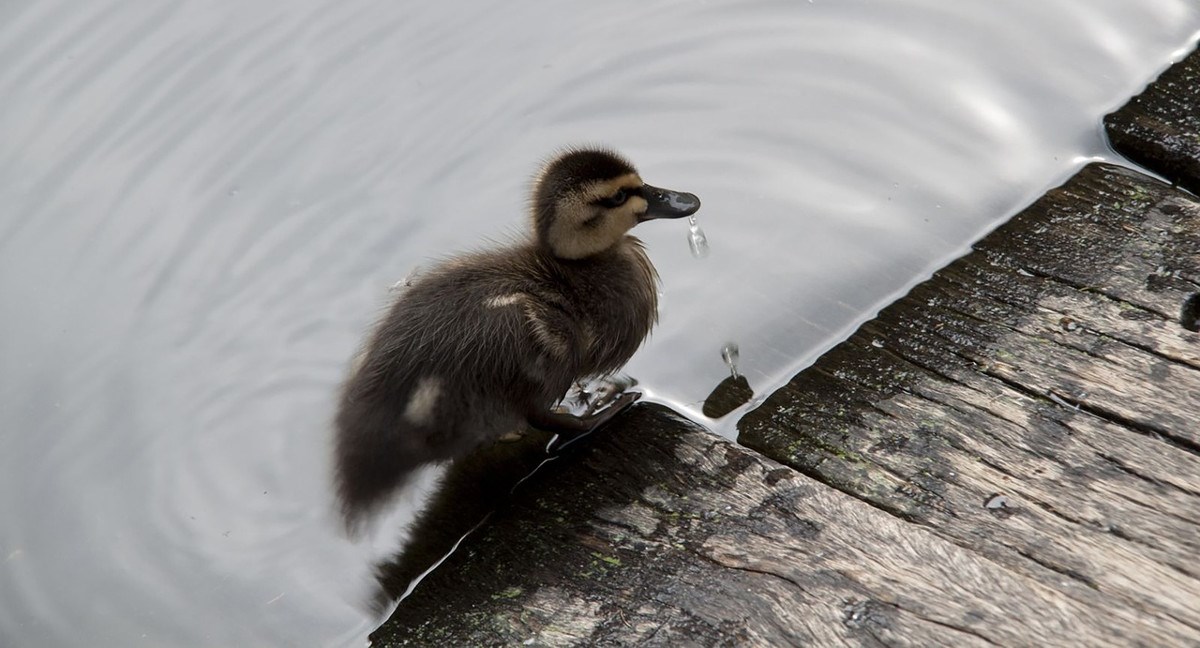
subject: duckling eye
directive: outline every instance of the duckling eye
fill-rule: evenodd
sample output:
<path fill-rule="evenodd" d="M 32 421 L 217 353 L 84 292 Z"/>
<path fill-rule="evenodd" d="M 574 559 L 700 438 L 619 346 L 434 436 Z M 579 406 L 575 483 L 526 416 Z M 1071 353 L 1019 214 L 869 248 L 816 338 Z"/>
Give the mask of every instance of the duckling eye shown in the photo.
<path fill-rule="evenodd" d="M 598 201 L 599 204 L 607 208 L 612 208 L 617 207 L 625 203 L 629 197 L 624 188 L 618 190 L 612 195 Z"/>

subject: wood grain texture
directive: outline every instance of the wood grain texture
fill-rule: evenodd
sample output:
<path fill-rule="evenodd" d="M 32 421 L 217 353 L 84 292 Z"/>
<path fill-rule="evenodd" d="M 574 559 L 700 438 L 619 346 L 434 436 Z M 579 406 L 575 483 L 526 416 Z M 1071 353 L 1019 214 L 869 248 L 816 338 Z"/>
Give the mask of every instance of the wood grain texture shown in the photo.
<path fill-rule="evenodd" d="M 934 531 L 882 512 L 869 504 L 815 482 L 770 460 L 692 427 L 662 411 L 641 406 L 573 463 L 544 472 L 537 487 L 516 498 L 478 542 L 450 558 L 373 638 L 378 645 L 648 645 L 652 646 L 801 645 L 1026 645 L 1032 642 L 1066 645 L 1076 641 L 1167 644 L 1189 632 L 1185 625 L 1167 618 L 1146 626 L 1136 609 L 1102 607 L 1071 595 L 1077 583 L 1049 584 L 1013 572 L 988 557 L 947 540 Z"/>
<path fill-rule="evenodd" d="M 741 442 L 897 516 L 932 529 L 941 537 L 1091 606 L 1136 613 L 1152 624 L 1178 623 L 1176 642 L 1200 642 L 1200 570 L 1193 563 L 1200 541 L 1200 337 L 1182 327 L 1177 314 L 1185 299 L 1200 290 L 1200 206 L 1187 195 L 1128 170 L 1093 164 L 980 242 L 972 253 L 950 265 L 890 307 L 741 421 Z M 984 506 L 998 495 L 1005 506 Z"/>
<path fill-rule="evenodd" d="M 1200 83 L 1200 48 L 1169 68 L 1143 92 L 1117 111 L 1107 116 L 1104 121 L 1112 145 L 1124 155 L 1194 193 L 1200 193 Z"/>

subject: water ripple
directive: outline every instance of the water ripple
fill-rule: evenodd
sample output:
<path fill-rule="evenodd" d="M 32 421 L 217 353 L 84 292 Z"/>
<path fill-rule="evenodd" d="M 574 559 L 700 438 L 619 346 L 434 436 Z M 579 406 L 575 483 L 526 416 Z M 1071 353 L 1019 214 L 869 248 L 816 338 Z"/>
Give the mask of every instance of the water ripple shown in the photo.
<path fill-rule="evenodd" d="M 1086 159 L 1111 158 L 1097 126 L 1101 115 L 1131 95 L 1198 34 L 1200 10 L 1191 0 L 1018 0 L 1010 3 L 708 1 L 646 4 L 495 3 L 460 9 L 365 0 L 105 2 L 83 4 L 63 1 L 0 4 L 0 304 L 0 480 L 0 643 L 7 645 L 359 645 L 375 620 L 367 610 L 371 563 L 399 534 L 386 528 L 372 542 L 352 543 L 337 532 L 328 489 L 328 425 L 338 381 L 364 330 L 386 304 L 388 285 L 432 258 L 521 230 L 528 176 L 545 155 L 566 143 L 605 142 L 628 152 L 651 181 L 700 193 L 711 255 L 699 261 L 688 252 L 686 227 L 650 226 L 642 233 L 664 280 L 661 327 L 629 368 L 653 394 L 696 416 L 705 394 L 728 374 L 718 351 L 737 340 L 740 371 L 762 396 L 876 310 Z"/>

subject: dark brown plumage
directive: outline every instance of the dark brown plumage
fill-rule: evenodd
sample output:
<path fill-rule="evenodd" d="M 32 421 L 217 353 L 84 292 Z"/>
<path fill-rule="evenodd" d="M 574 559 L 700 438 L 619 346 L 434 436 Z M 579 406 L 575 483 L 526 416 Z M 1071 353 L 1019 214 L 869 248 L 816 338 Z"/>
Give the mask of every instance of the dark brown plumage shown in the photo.
<path fill-rule="evenodd" d="M 534 184 L 532 207 L 532 238 L 507 247 L 455 257 L 420 275 L 400 296 L 369 340 L 360 363 L 345 383 L 336 420 L 336 484 L 348 524 L 383 501 L 416 469 L 425 464 L 452 459 L 527 422 L 547 428 L 562 422 L 562 416 L 549 411 L 577 379 L 614 372 L 627 362 L 657 320 L 657 276 L 639 241 L 625 233 L 638 223 L 652 218 L 687 216 L 700 208 L 695 196 L 646 186 L 629 163 L 607 150 L 577 150 L 564 153 L 548 164 Z"/>

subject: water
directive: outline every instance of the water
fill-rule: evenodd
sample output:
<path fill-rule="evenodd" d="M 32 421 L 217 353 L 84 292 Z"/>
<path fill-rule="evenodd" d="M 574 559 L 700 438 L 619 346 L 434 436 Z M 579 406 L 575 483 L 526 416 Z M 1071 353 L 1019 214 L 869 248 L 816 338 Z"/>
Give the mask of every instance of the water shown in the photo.
<path fill-rule="evenodd" d="M 698 224 L 695 215 L 689 218 L 689 229 L 688 240 L 689 248 L 693 257 L 699 259 L 706 258 L 710 252 L 710 248 L 705 234 Z"/>
<path fill-rule="evenodd" d="M 378 544 L 348 542 L 330 522 L 326 457 L 333 393 L 366 328 L 385 306 L 392 284 L 434 257 L 521 229 L 528 178 L 545 155 L 567 143 L 604 142 L 628 154 L 651 183 L 697 193 L 713 247 L 702 263 L 691 256 L 680 221 L 639 226 L 663 279 L 662 323 L 628 369 L 652 395 L 700 418 L 700 402 L 731 370 L 713 351 L 738 340 L 738 371 L 762 395 L 846 334 L 853 326 L 1087 160 L 1110 159 L 1098 122 L 1195 40 L 1200 14 L 1194 0 L 1100 0 L 753 2 L 480 3 L 476 6 L 325 0 L 0 3 L 0 505 L 0 645 L 340 645 L 360 643 L 374 623 L 360 605 L 369 598 L 368 562 L 386 550 L 387 526 Z"/>
<path fill-rule="evenodd" d="M 730 371 L 731 377 L 735 378 L 739 377 L 737 365 L 740 357 L 740 352 L 737 343 L 730 342 L 721 348 L 721 357 L 724 362 Z"/>

